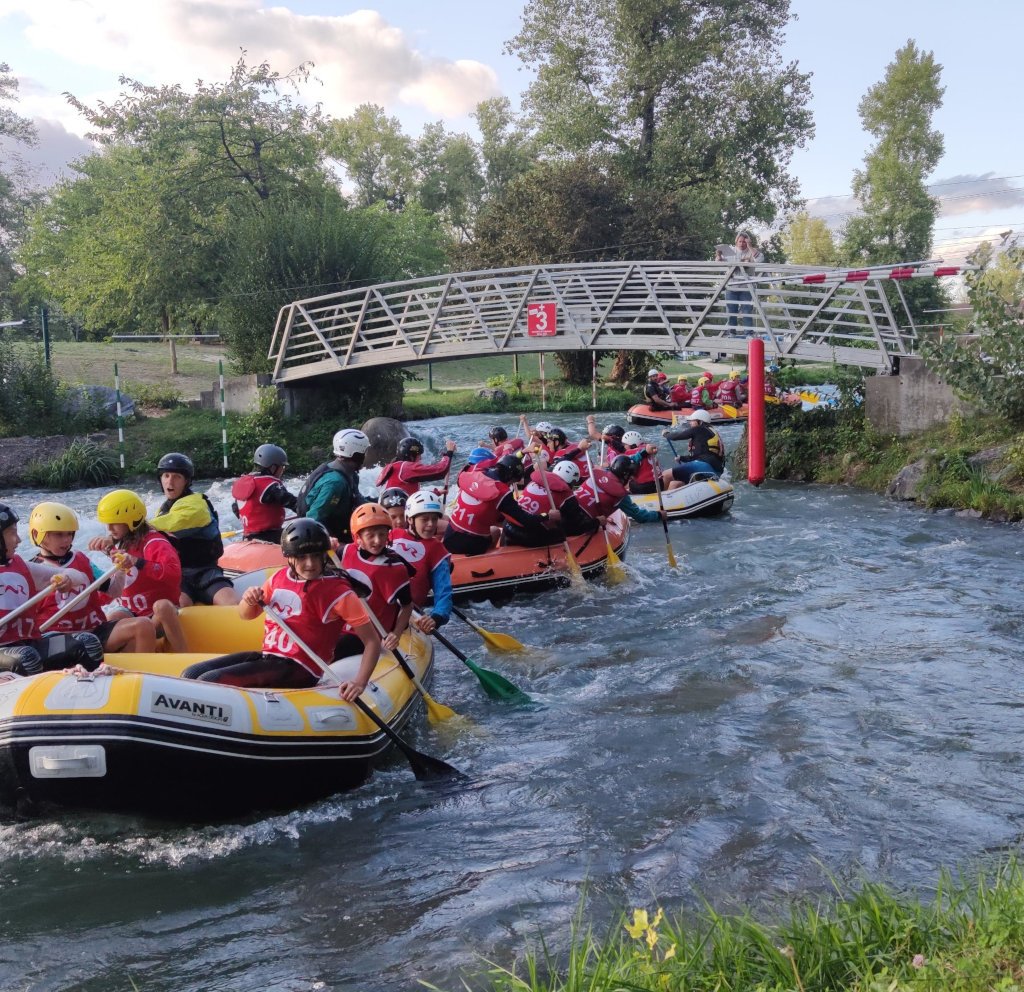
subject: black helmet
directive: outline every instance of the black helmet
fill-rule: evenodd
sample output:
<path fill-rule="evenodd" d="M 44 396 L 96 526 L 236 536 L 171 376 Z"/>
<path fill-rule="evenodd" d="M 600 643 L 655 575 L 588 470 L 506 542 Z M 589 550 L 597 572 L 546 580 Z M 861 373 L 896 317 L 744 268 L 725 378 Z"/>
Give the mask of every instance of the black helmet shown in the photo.
<path fill-rule="evenodd" d="M 410 495 L 403 489 L 396 487 L 389 487 L 382 492 L 376 501 L 386 509 L 394 508 L 405 505 Z"/>
<path fill-rule="evenodd" d="M 396 447 L 396 459 L 402 461 L 410 461 L 423 454 L 424 450 L 423 444 L 417 439 L 413 437 L 405 437 L 400 440 Z"/>
<path fill-rule="evenodd" d="M 331 540 L 327 529 L 318 521 L 305 517 L 289 520 L 282 529 L 281 548 L 285 557 L 295 557 L 304 555 L 329 552 L 331 545 Z"/>
<path fill-rule="evenodd" d="M 546 432 L 546 436 L 548 440 L 555 442 L 558 447 L 563 447 L 567 444 L 568 440 L 567 436 L 564 431 L 559 428 L 555 427 Z"/>
<path fill-rule="evenodd" d="M 625 483 L 633 476 L 635 469 L 635 465 L 631 458 L 625 455 L 618 455 L 611 463 L 608 470 L 622 482 Z"/>
<path fill-rule="evenodd" d="M 495 469 L 500 480 L 507 483 L 522 480 L 524 476 L 524 471 L 522 463 L 520 459 L 514 455 L 505 455 L 500 458 L 495 466 Z"/>
<path fill-rule="evenodd" d="M 615 424 L 609 424 L 602 429 L 602 433 L 607 437 L 613 437 L 617 439 L 621 439 L 625 432 L 624 428 Z"/>
<path fill-rule="evenodd" d="M 163 456 L 159 461 L 157 467 L 158 475 L 168 471 L 182 474 L 190 483 L 194 477 L 195 470 L 192 460 L 184 454 L 176 452 L 171 452 Z"/>
<path fill-rule="evenodd" d="M 0 532 L 19 522 L 19 518 L 15 511 L 6 503 L 0 503 Z M 0 565 L 7 565 L 9 561 L 6 550 L 5 543 L 0 535 Z"/>
<path fill-rule="evenodd" d="M 253 457 L 253 461 L 256 466 L 266 469 L 271 469 L 280 466 L 287 466 L 288 462 L 287 455 L 283 448 L 273 444 L 263 444 L 256 449 Z"/>
<path fill-rule="evenodd" d="M 500 444 L 508 439 L 508 435 L 506 430 L 499 426 L 494 426 L 489 429 L 487 437 L 496 444 Z"/>

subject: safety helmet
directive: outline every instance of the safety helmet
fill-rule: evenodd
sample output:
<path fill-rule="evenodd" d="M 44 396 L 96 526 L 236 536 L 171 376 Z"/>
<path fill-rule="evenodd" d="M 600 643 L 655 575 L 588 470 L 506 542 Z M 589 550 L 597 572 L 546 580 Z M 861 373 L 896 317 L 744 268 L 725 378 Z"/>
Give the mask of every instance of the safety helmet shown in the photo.
<path fill-rule="evenodd" d="M 20 518 L 14 510 L 6 503 L 0 503 L 0 531 L 1 531 L 14 524 L 18 523 Z"/>
<path fill-rule="evenodd" d="M 333 438 L 333 452 L 335 456 L 353 459 L 360 455 L 364 455 L 371 444 L 366 434 L 359 430 L 349 428 L 338 431 Z"/>
<path fill-rule="evenodd" d="M 577 465 L 572 461 L 567 459 L 556 462 L 551 469 L 551 473 L 559 477 L 571 487 L 576 486 L 580 480 L 580 471 Z"/>
<path fill-rule="evenodd" d="M 680 375 L 678 376 L 677 377 L 677 383 L 686 383 L 688 378 L 684 375 Z"/>
<path fill-rule="evenodd" d="M 397 487 L 389 487 L 382 492 L 378 498 L 378 502 L 386 509 L 393 508 L 406 505 L 409 495 L 405 490 Z"/>
<path fill-rule="evenodd" d="M 702 409 L 698 409 L 692 411 L 687 417 L 688 420 L 693 421 L 695 420 L 705 424 L 711 424 L 711 418 L 708 412 Z"/>
<path fill-rule="evenodd" d="M 615 424 L 608 424 L 602 430 L 602 434 L 607 437 L 611 437 L 621 439 L 625 432 L 624 428 Z"/>
<path fill-rule="evenodd" d="M 472 449 L 468 457 L 468 464 L 475 465 L 494 457 L 494 452 L 488 448 L 480 447 Z"/>
<path fill-rule="evenodd" d="M 500 444 L 508 439 L 508 435 L 506 430 L 499 426 L 494 426 L 489 429 L 487 437 L 496 444 Z"/>
<path fill-rule="evenodd" d="M 536 434 L 540 434 L 546 436 L 548 432 L 554 429 L 553 425 L 546 421 L 540 421 L 534 427 L 533 432 Z"/>
<path fill-rule="evenodd" d="M 406 505 L 406 515 L 410 520 L 417 516 L 430 513 L 443 514 L 443 508 L 439 495 L 428 489 L 422 489 L 410 496 Z"/>
<path fill-rule="evenodd" d="M 732 370 L 729 374 L 728 378 L 733 381 L 738 380 L 741 376 L 741 372 L 737 370 Z"/>
<path fill-rule="evenodd" d="M 142 500 L 135 492 L 124 489 L 112 491 L 104 496 L 97 505 L 97 518 L 99 522 L 106 524 L 122 524 L 128 526 L 130 530 L 135 531 L 146 519 L 146 509 Z"/>
<path fill-rule="evenodd" d="M 779 365 L 772 363 L 767 368 L 768 373 L 776 373 L 780 371 Z"/>
<path fill-rule="evenodd" d="M 555 443 L 559 447 L 563 447 L 569 442 L 566 434 L 561 428 L 553 427 L 545 433 L 547 438 Z"/>
<path fill-rule="evenodd" d="M 63 504 L 55 502 L 42 502 L 32 509 L 29 519 L 29 529 L 30 537 L 34 545 L 39 546 L 48 532 L 77 532 L 79 528 L 79 523 L 76 515 L 71 508 Z"/>
<path fill-rule="evenodd" d="M 352 514 L 350 521 L 350 531 L 354 538 L 363 530 L 375 527 L 385 527 L 390 530 L 392 526 L 392 521 L 386 510 L 380 503 L 369 502 L 359 505 Z"/>
<path fill-rule="evenodd" d="M 505 483 L 522 480 L 524 476 L 524 470 L 523 465 L 520 459 L 513 455 L 505 455 L 500 458 L 495 467 L 499 478 Z"/>
<path fill-rule="evenodd" d="M 307 517 L 302 517 L 288 520 L 282 528 L 281 549 L 285 557 L 295 557 L 319 553 L 326 554 L 331 548 L 331 538 L 325 526 L 318 521 Z"/>
<path fill-rule="evenodd" d="M 288 460 L 285 450 L 279 446 L 272 444 L 262 444 L 254 452 L 253 461 L 256 466 L 266 469 L 272 469 L 281 466 L 287 466 Z"/>
<path fill-rule="evenodd" d="M 403 461 L 411 461 L 424 453 L 424 446 L 417 438 L 411 437 L 405 437 L 398 441 L 396 448 L 396 460 Z"/>
<path fill-rule="evenodd" d="M 194 478 L 195 470 L 193 462 L 188 456 L 178 452 L 171 452 L 164 455 L 157 464 L 157 475 L 167 472 L 182 474 L 189 483 Z"/>
<path fill-rule="evenodd" d="M 667 381 L 668 377 L 666 373 L 660 371 L 657 376 L 657 381 L 662 382 Z"/>
<path fill-rule="evenodd" d="M 697 379 L 698 386 L 708 383 L 712 382 L 713 376 L 708 373 L 704 373 Z"/>
<path fill-rule="evenodd" d="M 660 374 L 660 370 L 656 369 L 657 368 L 653 368 L 648 371 L 647 378 L 655 378 Z"/>
<path fill-rule="evenodd" d="M 633 475 L 635 470 L 635 466 L 631 458 L 625 455 L 618 455 L 611 463 L 609 467 L 609 471 L 624 483 L 630 479 Z"/>
<path fill-rule="evenodd" d="M 631 448 L 642 445 L 644 442 L 643 436 L 638 432 L 634 430 L 624 432 L 621 439 L 624 446 Z"/>

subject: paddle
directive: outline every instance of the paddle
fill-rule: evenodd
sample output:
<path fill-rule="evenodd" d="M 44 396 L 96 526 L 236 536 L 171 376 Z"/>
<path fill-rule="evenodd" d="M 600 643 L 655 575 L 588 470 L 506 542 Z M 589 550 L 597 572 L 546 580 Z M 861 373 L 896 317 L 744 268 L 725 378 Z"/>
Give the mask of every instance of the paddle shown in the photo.
<path fill-rule="evenodd" d="M 583 578 L 581 569 L 572 551 L 567 538 L 563 538 L 562 542 L 565 553 L 567 565 L 571 578 L 574 583 L 582 582 Z M 552 510 L 556 508 L 555 504 L 547 477 L 546 467 L 547 463 L 547 452 L 541 452 L 538 458 L 538 473 L 540 477 Z"/>
<path fill-rule="evenodd" d="M 483 668 L 475 663 L 441 633 L 439 629 L 435 629 L 432 634 L 436 639 L 469 668 L 478 679 L 486 694 L 492 699 L 525 703 L 530 701 L 530 697 L 525 693 L 498 673 Z M 423 615 L 417 611 L 418 616 Z"/>
<path fill-rule="evenodd" d="M 0 629 L 2 629 L 12 622 L 28 612 L 45 598 L 54 591 L 55 585 L 60 576 L 54 576 L 46 587 L 32 596 L 25 602 L 8 613 L 0 621 Z"/>
<path fill-rule="evenodd" d="M 525 645 L 514 637 L 508 634 L 486 630 L 477 624 L 457 607 L 453 606 L 452 613 L 464 622 L 483 638 L 488 645 L 498 650 L 509 651 L 521 651 L 526 650 Z"/>
<path fill-rule="evenodd" d="M 353 702 L 406 756 L 417 780 L 430 780 L 444 778 L 466 778 L 459 770 L 439 759 L 423 753 L 413 748 L 366 704 L 360 697 Z M 264 610 L 293 641 L 334 681 L 340 685 L 342 681 L 326 662 L 321 658 L 292 630 L 281 615 L 270 604 L 264 604 Z"/>
<path fill-rule="evenodd" d="M 730 418 L 736 418 L 739 412 L 737 408 L 733 406 L 725 404 L 723 404 L 719 407 L 727 414 Z"/>
<path fill-rule="evenodd" d="M 88 598 L 90 594 L 96 590 L 111 578 L 118 570 L 119 566 L 115 564 L 98 578 L 84 588 L 39 627 L 40 632 L 44 633 L 48 630 L 67 614 L 75 609 Z"/>
<path fill-rule="evenodd" d="M 627 577 L 621 560 L 613 548 L 606 528 L 602 528 L 606 543 L 607 553 L 607 562 L 606 571 L 609 581 L 616 583 L 623 581 Z M 595 502 L 599 496 L 599 491 L 591 458 L 588 449 L 586 456 L 591 481 L 594 491 Z"/>
<path fill-rule="evenodd" d="M 662 491 L 660 462 L 655 457 L 654 466 L 655 484 L 666 542 L 668 562 L 671 568 L 677 568 L 677 562 L 668 531 L 667 517 L 665 512 Z"/>

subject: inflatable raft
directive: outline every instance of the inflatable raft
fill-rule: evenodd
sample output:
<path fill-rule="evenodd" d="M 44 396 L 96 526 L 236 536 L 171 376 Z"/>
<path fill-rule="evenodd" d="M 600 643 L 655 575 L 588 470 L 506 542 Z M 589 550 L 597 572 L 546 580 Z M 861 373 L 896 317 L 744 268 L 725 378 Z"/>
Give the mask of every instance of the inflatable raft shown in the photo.
<path fill-rule="evenodd" d="M 452 592 L 456 598 L 481 598 L 564 585 L 570 582 L 564 546 L 560 543 L 543 547 L 502 546 L 478 556 L 453 555 Z M 220 561 L 239 592 L 252 585 L 261 583 L 285 563 L 278 546 L 261 542 L 245 542 L 251 546 L 236 558 L 228 559 L 229 545 Z M 568 542 L 584 576 L 589 578 L 600 574 L 607 565 L 607 545 L 598 530 L 593 534 L 570 538 Z M 616 511 L 609 520 L 607 531 L 612 548 L 621 557 L 625 552 L 629 534 L 629 519 L 620 511 Z M 229 562 L 250 564 L 250 570 L 236 572 Z"/>
<path fill-rule="evenodd" d="M 626 418 L 630 423 L 640 426 L 671 426 L 674 418 L 679 422 L 685 421 L 688 414 L 693 413 L 693 408 L 686 407 L 678 410 L 656 409 L 646 404 L 636 404 L 627 411 Z M 728 408 L 736 411 L 734 416 L 721 407 L 713 407 L 707 411 L 714 424 L 742 423 L 748 419 L 749 408 L 746 403 L 741 406 Z"/>
<path fill-rule="evenodd" d="M 205 819 L 261 809 L 286 808 L 362 784 L 392 742 L 362 711 L 340 699 L 336 685 L 325 681 L 312 689 L 252 690 L 182 679 L 179 674 L 192 663 L 232 651 L 260 648 L 264 621 L 241 621 L 234 607 L 199 607 L 183 609 L 181 616 L 191 654 L 110 654 L 114 675 L 79 675 L 50 672 L 0 683 L 0 801 L 7 807 L 40 804 L 149 812 L 180 818 Z M 422 705 L 421 698 L 391 653 L 384 653 L 362 698 L 392 730 L 400 731 Z M 401 650 L 424 684 L 432 674 L 433 642 L 417 633 L 405 633 Z M 357 671 L 358 657 L 336 661 L 331 667 L 345 679 Z"/>
<path fill-rule="evenodd" d="M 732 507 L 734 500 L 734 488 L 729 482 L 708 478 L 693 481 L 677 489 L 665 490 L 662 495 L 666 512 L 669 519 L 680 519 L 690 517 L 716 516 L 725 513 Z M 632 500 L 642 508 L 657 510 L 659 505 L 657 494 L 631 495 Z"/>

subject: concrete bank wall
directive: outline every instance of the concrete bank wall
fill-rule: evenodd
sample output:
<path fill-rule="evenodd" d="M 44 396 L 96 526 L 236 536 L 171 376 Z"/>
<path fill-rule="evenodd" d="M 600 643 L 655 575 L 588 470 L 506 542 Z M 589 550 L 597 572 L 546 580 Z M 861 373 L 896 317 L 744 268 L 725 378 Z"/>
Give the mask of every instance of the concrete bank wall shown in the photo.
<path fill-rule="evenodd" d="M 875 376 L 867 379 L 865 385 L 865 412 L 868 420 L 878 432 L 902 436 L 916 433 L 945 422 L 953 411 L 968 412 L 969 406 L 959 399 L 945 382 L 928 370 L 921 358 L 902 358 L 898 374 L 890 376 Z"/>

